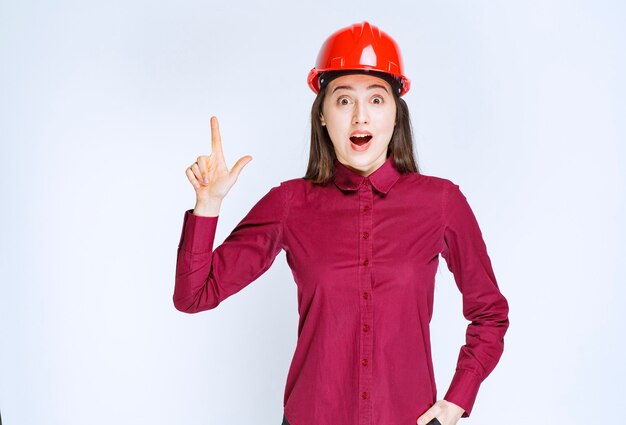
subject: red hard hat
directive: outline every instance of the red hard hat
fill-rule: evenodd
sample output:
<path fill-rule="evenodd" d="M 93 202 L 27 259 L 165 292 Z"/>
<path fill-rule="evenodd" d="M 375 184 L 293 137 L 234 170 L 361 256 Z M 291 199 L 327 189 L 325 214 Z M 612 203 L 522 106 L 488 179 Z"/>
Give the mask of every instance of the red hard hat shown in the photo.
<path fill-rule="evenodd" d="M 404 95 L 410 88 L 410 80 L 404 75 L 403 64 L 399 47 L 395 41 L 387 34 L 377 27 L 365 22 L 340 29 L 327 38 L 319 52 L 315 66 L 308 75 L 308 85 L 317 94 L 320 89 L 319 74 L 328 71 L 344 71 L 355 70 L 381 72 L 388 75 L 398 82 L 400 96 Z"/>

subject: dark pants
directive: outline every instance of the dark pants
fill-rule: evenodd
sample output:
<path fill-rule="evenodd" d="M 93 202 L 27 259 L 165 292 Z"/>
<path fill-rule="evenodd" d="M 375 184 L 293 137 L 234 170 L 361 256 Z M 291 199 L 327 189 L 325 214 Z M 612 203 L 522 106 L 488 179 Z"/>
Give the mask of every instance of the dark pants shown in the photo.
<path fill-rule="evenodd" d="M 435 418 L 431 420 L 427 425 L 441 425 L 441 423 Z M 283 416 L 282 425 L 290 425 L 284 415 Z M 1 422 L 0 424 L 1 425 Z"/>

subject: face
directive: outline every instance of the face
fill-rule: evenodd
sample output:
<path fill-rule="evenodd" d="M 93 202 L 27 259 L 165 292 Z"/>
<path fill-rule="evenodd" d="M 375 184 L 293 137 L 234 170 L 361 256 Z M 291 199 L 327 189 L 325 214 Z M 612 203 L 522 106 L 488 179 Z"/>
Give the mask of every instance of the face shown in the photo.
<path fill-rule="evenodd" d="M 382 79 L 371 75 L 361 74 L 348 74 L 332 80 L 328 85 L 322 109 L 321 123 L 327 127 L 338 161 L 364 176 L 368 175 L 379 167 L 385 162 L 387 149 L 391 139 L 395 125 L 396 113 L 396 107 L 390 84 Z"/>

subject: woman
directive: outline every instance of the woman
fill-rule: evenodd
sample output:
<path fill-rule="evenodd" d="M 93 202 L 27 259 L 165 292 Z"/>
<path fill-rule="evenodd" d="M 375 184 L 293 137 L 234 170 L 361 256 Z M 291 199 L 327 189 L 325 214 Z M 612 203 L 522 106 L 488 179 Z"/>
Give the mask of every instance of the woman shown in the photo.
<path fill-rule="evenodd" d="M 258 278 L 269 268 L 283 248 L 298 288 L 299 325 L 298 340 L 286 382 L 283 425 L 390 425 L 431 424 L 452 425 L 470 414 L 481 382 L 492 372 L 503 351 L 503 339 L 509 324 L 507 299 L 500 293 L 477 221 L 460 187 L 448 179 L 420 174 L 414 159 L 408 107 L 401 97 L 410 89 L 397 44 L 385 33 L 365 21 L 337 31 L 325 41 L 307 83 L 317 95 L 312 107 L 310 157 L 306 176 L 281 182 L 260 199 L 218 248 L 212 248 L 221 203 L 251 156 L 241 157 L 229 171 L 224 160 L 217 118 L 212 117 L 212 154 L 199 157 L 185 172 L 196 191 L 196 207 L 186 212 L 178 251 L 174 303 L 178 310 L 190 313 L 211 309 Z M 441 253 L 463 296 L 463 314 L 469 321 L 465 345 L 461 346 L 456 371 L 445 396 L 438 401 L 431 356 L 429 325 L 432 314 L 435 274 Z"/>

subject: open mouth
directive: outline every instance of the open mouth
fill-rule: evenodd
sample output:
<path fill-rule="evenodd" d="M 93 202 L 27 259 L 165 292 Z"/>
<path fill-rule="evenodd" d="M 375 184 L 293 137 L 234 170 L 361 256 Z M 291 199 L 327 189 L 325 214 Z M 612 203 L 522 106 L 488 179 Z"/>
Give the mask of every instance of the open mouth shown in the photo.
<path fill-rule="evenodd" d="M 350 137 L 350 140 L 355 144 L 359 146 L 365 145 L 367 143 L 371 140 L 372 136 L 370 135 L 366 135 L 360 136 L 362 135 L 356 135 L 358 136 L 354 136 Z"/>

